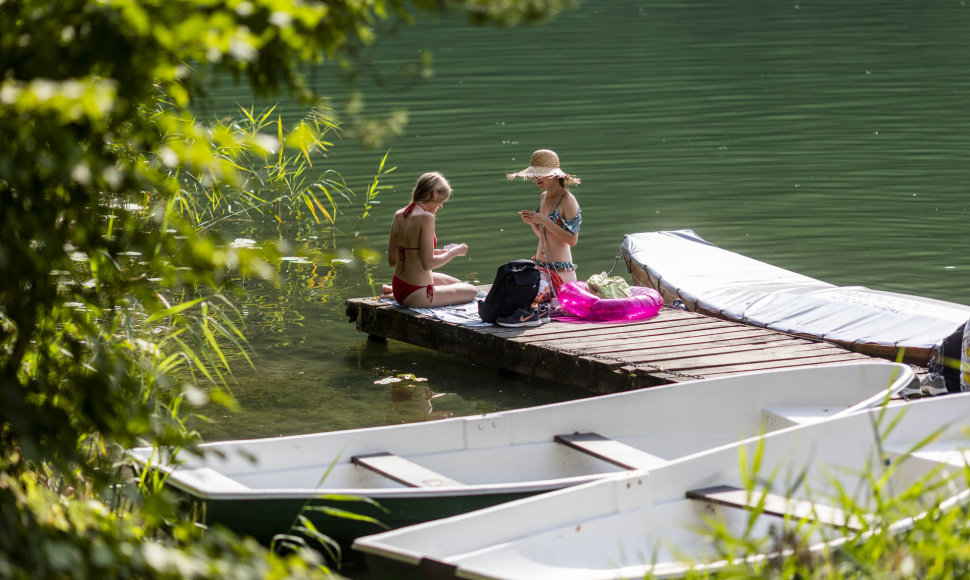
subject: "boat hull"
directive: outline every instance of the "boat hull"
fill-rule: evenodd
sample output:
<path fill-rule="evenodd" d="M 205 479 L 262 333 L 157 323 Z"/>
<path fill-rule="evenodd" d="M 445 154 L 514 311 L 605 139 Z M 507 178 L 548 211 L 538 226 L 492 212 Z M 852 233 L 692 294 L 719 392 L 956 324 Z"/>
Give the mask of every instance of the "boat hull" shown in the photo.
<path fill-rule="evenodd" d="M 278 534 L 286 533 L 298 514 L 302 513 L 309 518 L 317 529 L 322 530 L 332 539 L 348 547 L 356 538 L 433 520 L 461 514 L 538 494 L 539 489 L 519 492 L 504 492 L 422 497 L 383 497 L 369 493 L 368 499 L 379 503 L 380 508 L 368 502 L 348 500 L 264 498 L 203 500 L 186 494 L 182 494 L 204 512 L 206 522 L 225 526 L 240 534 L 251 537 L 268 546 Z M 355 517 L 349 518 L 332 515 L 319 509 L 351 512 Z M 358 516 L 375 520 L 358 519 Z"/>

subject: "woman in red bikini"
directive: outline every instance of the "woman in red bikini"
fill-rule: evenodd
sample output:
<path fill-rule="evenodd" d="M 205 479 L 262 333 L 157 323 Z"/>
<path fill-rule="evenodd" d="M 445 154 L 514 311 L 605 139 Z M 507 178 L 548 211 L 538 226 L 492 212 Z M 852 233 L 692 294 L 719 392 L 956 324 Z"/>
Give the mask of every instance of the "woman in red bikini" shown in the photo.
<path fill-rule="evenodd" d="M 450 245 L 447 249 L 436 249 L 435 214 L 451 196 L 450 184 L 440 173 L 430 172 L 420 176 L 413 190 L 411 203 L 396 212 L 391 225 L 388 247 L 388 263 L 395 268 L 391 286 L 383 285 L 385 294 L 390 292 L 396 301 L 403 306 L 421 308 L 469 303 L 475 299 L 478 289 L 451 276 L 432 271 L 467 253 L 467 244 Z"/>

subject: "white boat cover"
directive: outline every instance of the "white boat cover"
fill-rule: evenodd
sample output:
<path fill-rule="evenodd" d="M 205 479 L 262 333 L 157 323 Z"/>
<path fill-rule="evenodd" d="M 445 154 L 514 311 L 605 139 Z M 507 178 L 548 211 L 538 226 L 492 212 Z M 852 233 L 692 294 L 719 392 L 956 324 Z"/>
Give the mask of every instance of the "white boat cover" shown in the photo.
<path fill-rule="evenodd" d="M 626 236 L 621 249 L 637 283 L 650 285 L 663 294 L 666 305 L 679 298 L 692 310 L 792 334 L 811 336 L 838 343 L 862 352 L 874 351 L 868 345 L 911 349 L 907 354 L 927 359 L 934 348 L 970 318 L 970 306 L 911 295 L 874 290 L 860 286 L 840 287 L 761 262 L 717 247 L 689 230 L 633 233 Z"/>

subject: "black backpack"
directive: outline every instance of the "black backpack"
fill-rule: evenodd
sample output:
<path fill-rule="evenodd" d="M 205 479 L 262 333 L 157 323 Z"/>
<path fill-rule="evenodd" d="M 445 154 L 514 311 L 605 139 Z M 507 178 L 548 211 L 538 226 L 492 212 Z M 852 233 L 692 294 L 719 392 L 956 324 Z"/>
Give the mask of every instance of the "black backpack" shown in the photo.
<path fill-rule="evenodd" d="M 494 324 L 497 318 L 513 314 L 519 308 L 528 308 L 535 299 L 538 293 L 540 282 L 540 274 L 535 265 L 531 260 L 520 259 L 509 262 L 499 267 L 493 283 L 484 301 L 478 300 L 478 311 L 483 321 Z"/>

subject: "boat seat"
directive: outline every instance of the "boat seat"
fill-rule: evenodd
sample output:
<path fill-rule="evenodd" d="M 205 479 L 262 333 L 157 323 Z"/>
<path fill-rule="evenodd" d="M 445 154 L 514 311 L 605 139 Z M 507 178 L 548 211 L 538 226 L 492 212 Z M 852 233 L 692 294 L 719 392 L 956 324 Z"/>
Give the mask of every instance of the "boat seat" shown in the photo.
<path fill-rule="evenodd" d="M 831 417 L 845 408 L 833 407 L 793 406 L 779 406 L 777 407 L 766 407 L 762 409 L 762 414 L 768 426 L 775 429 L 793 426 L 810 424 L 822 421 Z"/>
<path fill-rule="evenodd" d="M 647 469 L 664 465 L 669 462 L 661 457 L 650 454 L 632 446 L 598 434 L 589 432 L 554 436 L 555 441 L 593 456 L 623 468 L 631 470 Z"/>
<path fill-rule="evenodd" d="M 372 454 L 352 456 L 352 463 L 375 472 L 387 478 L 409 487 L 440 487 L 463 486 L 463 484 L 402 457 L 391 453 L 384 452 Z"/>
<path fill-rule="evenodd" d="M 866 517 L 849 514 L 839 508 L 803 500 L 789 498 L 779 495 L 755 490 L 750 492 L 733 486 L 721 485 L 686 492 L 687 498 L 726 506 L 753 510 L 776 516 L 817 521 L 826 525 L 849 528 L 855 530 L 863 529 Z"/>
<path fill-rule="evenodd" d="M 925 445 L 917 449 L 912 449 L 905 446 L 885 446 L 884 451 L 886 457 L 895 460 L 917 458 L 923 460 L 959 467 L 970 465 L 970 450 L 964 449 L 964 445 L 957 442 L 948 442 L 942 441 Z"/>
<path fill-rule="evenodd" d="M 192 483 L 202 489 L 216 490 L 221 493 L 245 491 L 250 491 L 251 488 L 230 477 L 220 472 L 208 467 L 202 467 L 191 469 L 177 469 L 182 480 Z"/>

